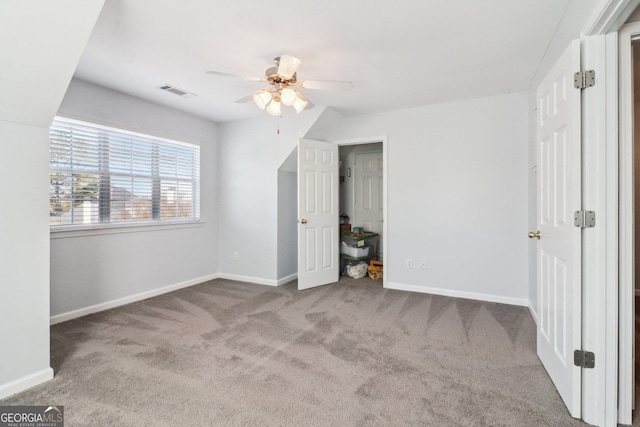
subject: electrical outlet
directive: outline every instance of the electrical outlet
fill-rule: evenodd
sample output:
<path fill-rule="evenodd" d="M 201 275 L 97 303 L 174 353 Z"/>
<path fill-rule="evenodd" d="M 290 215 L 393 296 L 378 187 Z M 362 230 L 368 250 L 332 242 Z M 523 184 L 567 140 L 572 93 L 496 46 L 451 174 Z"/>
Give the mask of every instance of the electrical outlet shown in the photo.
<path fill-rule="evenodd" d="M 234 261 L 238 261 L 239 259 L 239 253 L 237 252 L 233 252 L 232 258 Z"/>
<path fill-rule="evenodd" d="M 413 259 L 407 259 L 406 262 L 406 268 L 411 268 L 413 267 L 412 260 Z"/>
<path fill-rule="evenodd" d="M 420 265 L 420 269 L 426 270 L 427 268 L 427 261 L 428 260 L 425 259 L 421 260 Z"/>

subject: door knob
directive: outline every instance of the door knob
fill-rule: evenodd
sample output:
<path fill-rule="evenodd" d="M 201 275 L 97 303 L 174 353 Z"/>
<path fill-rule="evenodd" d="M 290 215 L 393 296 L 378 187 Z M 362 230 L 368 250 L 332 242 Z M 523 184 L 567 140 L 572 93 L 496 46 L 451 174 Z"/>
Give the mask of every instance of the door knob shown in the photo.
<path fill-rule="evenodd" d="M 530 232 L 528 233 L 528 237 L 531 239 L 535 238 L 540 239 L 541 235 L 540 231 L 539 230 L 535 232 Z"/>
<path fill-rule="evenodd" d="M 300 223 L 305 224 L 308 222 L 307 220 L 303 218 L 303 219 L 300 220 Z"/>

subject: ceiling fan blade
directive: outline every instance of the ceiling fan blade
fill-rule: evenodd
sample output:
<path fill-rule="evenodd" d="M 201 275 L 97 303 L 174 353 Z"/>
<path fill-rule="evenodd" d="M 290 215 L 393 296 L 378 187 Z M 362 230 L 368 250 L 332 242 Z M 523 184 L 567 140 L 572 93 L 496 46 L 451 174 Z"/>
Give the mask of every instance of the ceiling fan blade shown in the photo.
<path fill-rule="evenodd" d="M 265 82 L 266 80 L 262 78 L 260 78 L 244 76 L 228 73 L 216 71 L 207 71 L 206 73 L 219 76 L 235 78 L 247 80 L 258 82 Z"/>
<path fill-rule="evenodd" d="M 291 55 L 284 54 L 280 56 L 277 74 L 287 79 L 291 78 L 301 64 L 301 60 Z"/>
<path fill-rule="evenodd" d="M 318 80 L 307 80 L 296 82 L 296 85 L 302 88 L 317 90 L 330 90 L 349 91 L 353 89 L 353 83 L 350 81 L 319 80 Z"/>
<path fill-rule="evenodd" d="M 235 101 L 237 103 L 245 103 L 250 101 L 253 100 L 254 93 L 252 93 L 248 95 Z"/>

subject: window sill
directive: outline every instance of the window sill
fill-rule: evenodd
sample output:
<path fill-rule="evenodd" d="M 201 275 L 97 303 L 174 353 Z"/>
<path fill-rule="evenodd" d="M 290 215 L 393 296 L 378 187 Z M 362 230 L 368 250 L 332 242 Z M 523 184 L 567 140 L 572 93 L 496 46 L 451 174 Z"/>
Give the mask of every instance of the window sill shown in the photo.
<path fill-rule="evenodd" d="M 182 221 L 158 223 L 142 223 L 120 224 L 95 224 L 90 226 L 58 227 L 52 226 L 50 229 L 50 238 L 53 239 L 91 236 L 100 235 L 157 231 L 201 227 L 205 224 L 199 220 L 197 221 Z"/>

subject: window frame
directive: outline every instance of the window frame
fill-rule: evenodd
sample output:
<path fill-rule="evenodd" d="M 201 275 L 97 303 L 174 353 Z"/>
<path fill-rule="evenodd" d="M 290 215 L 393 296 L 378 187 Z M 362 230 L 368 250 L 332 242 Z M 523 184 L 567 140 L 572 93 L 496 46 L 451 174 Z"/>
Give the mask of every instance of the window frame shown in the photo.
<path fill-rule="evenodd" d="M 49 224 L 52 238 L 63 237 L 71 237 L 87 235 L 123 233 L 181 228 L 198 227 L 204 224 L 201 218 L 201 148 L 199 142 L 172 139 L 145 131 L 134 130 L 118 125 L 108 124 L 82 118 L 61 115 L 57 115 L 49 129 L 50 138 L 49 142 L 51 151 L 51 130 L 55 121 L 59 121 L 104 131 L 141 138 L 151 142 L 154 150 L 159 150 L 159 144 L 163 143 L 196 149 L 197 160 L 192 171 L 195 177 L 190 180 L 184 180 L 196 186 L 193 192 L 194 216 L 190 218 L 179 218 L 161 219 L 161 189 L 163 177 L 159 172 L 158 159 L 151 156 L 152 180 L 152 193 L 151 197 L 152 213 L 152 220 L 133 220 L 101 222 L 105 217 L 110 219 L 111 212 L 99 213 L 100 222 L 88 223 L 64 224 Z M 111 196 L 105 197 L 105 177 L 107 185 L 112 177 L 122 177 L 123 173 L 106 170 L 98 170 L 100 186 L 99 198 L 102 199 L 99 206 L 107 206 L 111 210 L 110 204 Z M 50 156 L 49 161 L 49 176 L 55 171 L 66 173 L 60 168 L 52 168 Z M 134 173 L 123 176 L 134 178 Z M 100 143 L 100 152 L 105 147 Z M 177 176 L 172 178 L 179 180 Z"/>

